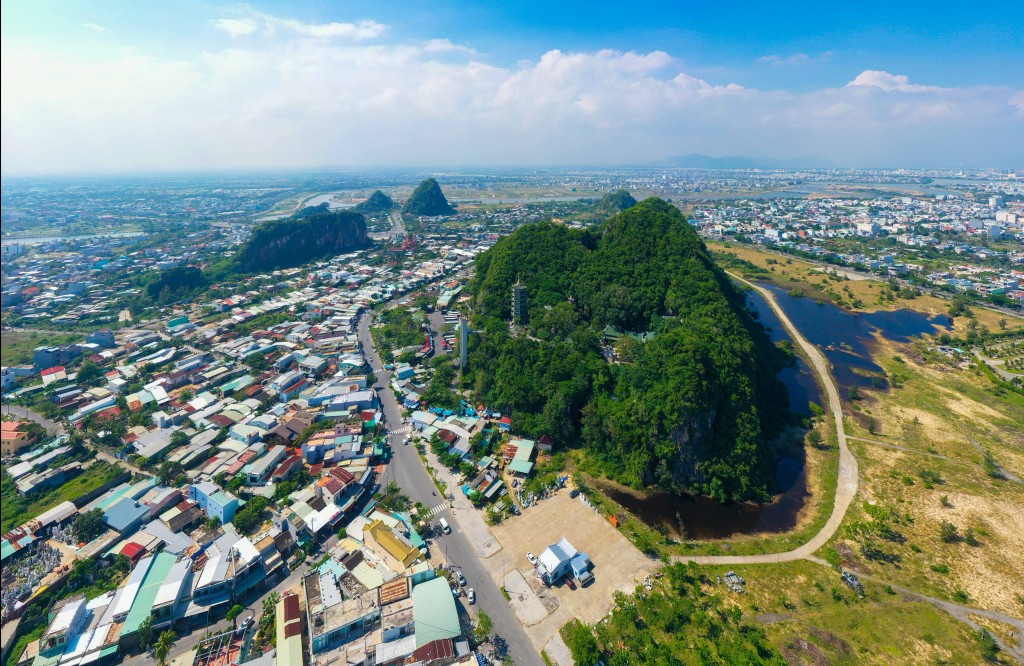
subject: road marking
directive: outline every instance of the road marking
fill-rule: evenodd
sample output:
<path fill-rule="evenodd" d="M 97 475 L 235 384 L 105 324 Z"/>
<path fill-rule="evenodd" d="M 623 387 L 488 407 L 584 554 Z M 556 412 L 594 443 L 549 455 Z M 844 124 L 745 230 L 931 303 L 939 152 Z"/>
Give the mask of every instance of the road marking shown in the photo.
<path fill-rule="evenodd" d="M 441 503 L 428 511 L 425 518 L 430 518 L 438 514 L 442 511 L 448 508 L 446 503 Z"/>
<path fill-rule="evenodd" d="M 388 431 L 388 435 L 397 435 L 409 433 L 411 430 L 410 426 L 406 425 L 406 426 Z"/>

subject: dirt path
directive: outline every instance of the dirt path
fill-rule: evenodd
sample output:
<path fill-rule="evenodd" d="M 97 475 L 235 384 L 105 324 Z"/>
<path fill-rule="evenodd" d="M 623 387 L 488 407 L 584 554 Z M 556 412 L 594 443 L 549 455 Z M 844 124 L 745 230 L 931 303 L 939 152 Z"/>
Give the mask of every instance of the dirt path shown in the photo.
<path fill-rule="evenodd" d="M 684 556 L 676 558 L 681 561 L 693 561 L 699 564 L 745 564 L 785 562 L 807 558 L 828 542 L 839 527 L 857 491 L 858 483 L 858 466 L 855 458 L 849 449 L 843 423 L 842 405 L 837 386 L 830 373 L 828 364 L 823 354 L 802 335 L 778 304 L 772 292 L 729 272 L 731 277 L 755 290 L 764 297 L 792 338 L 804 353 L 814 370 L 827 397 L 828 407 L 833 416 L 840 453 L 836 494 L 832 514 L 822 529 L 803 545 L 787 552 L 733 556 Z"/>
<path fill-rule="evenodd" d="M 928 602 L 978 631 L 984 628 L 970 617 L 971 615 L 987 618 L 1008 625 L 1014 629 L 1013 635 L 1017 640 L 1017 645 L 1009 644 L 998 636 L 993 635 L 1003 652 L 1010 655 L 1020 663 L 1024 663 L 1024 620 L 995 611 L 968 606 L 932 597 L 889 583 L 885 580 L 868 574 L 858 573 L 860 578 L 888 584 L 895 590 L 900 592 L 910 598 Z M 809 557 L 808 560 L 817 564 L 828 567 L 828 563 L 818 557 Z"/>
<path fill-rule="evenodd" d="M 1004 479 L 1019 483 L 1024 483 L 1024 480 L 1011 473 L 996 462 L 995 464 Z M 988 453 L 977 440 L 968 434 L 966 436 L 972 445 L 984 458 Z"/>
<path fill-rule="evenodd" d="M 932 457 L 952 462 L 967 464 L 944 455 L 903 446 L 879 440 L 853 436 L 847 436 L 848 440 L 868 443 L 900 451 L 926 456 Z"/>

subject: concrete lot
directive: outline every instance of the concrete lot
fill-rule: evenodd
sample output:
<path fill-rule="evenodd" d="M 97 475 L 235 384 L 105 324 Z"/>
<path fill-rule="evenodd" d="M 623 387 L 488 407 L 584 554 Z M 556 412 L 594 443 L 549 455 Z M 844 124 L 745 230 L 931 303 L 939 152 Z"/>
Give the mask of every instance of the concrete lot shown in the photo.
<path fill-rule="evenodd" d="M 578 499 L 570 499 L 568 489 L 562 491 L 491 530 L 502 546 L 501 550 L 482 561 L 496 585 L 505 586 L 510 573 L 518 570 L 549 612 L 542 618 L 537 618 L 535 602 L 531 600 L 524 604 L 534 611 L 526 613 L 526 632 L 538 650 L 542 649 L 567 621 L 576 618 L 592 625 L 611 609 L 613 592 L 617 590 L 629 593 L 649 574 L 660 568 L 661 564 L 644 556 L 604 518 Z M 593 572 L 595 579 L 588 587 L 571 590 L 565 584 L 548 589 L 540 582 L 526 558 L 527 550 L 538 556 L 543 550 L 565 536 L 576 549 L 589 555 L 594 565 Z"/>

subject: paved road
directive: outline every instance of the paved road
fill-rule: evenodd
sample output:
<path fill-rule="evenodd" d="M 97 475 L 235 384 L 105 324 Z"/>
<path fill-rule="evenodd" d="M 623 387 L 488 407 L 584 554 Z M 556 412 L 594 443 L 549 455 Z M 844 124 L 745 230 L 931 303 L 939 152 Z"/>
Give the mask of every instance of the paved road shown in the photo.
<path fill-rule="evenodd" d="M 857 491 L 858 483 L 858 464 L 847 444 L 847 437 L 844 430 L 842 406 L 837 386 L 830 373 L 828 364 L 823 354 L 802 335 L 779 305 L 771 291 L 748 281 L 734 274 L 728 273 L 736 280 L 759 292 L 766 300 L 790 335 L 803 351 L 815 371 L 828 399 L 828 406 L 834 419 L 840 451 L 837 488 L 832 514 L 822 529 L 803 545 L 787 552 L 736 556 L 695 556 L 678 558 L 684 561 L 693 561 L 699 564 L 742 564 L 784 562 L 807 558 L 829 541 L 840 525 Z"/>
<path fill-rule="evenodd" d="M 399 241 L 403 239 L 405 234 L 404 220 L 400 208 L 396 207 L 390 211 L 389 216 L 392 226 L 390 233 L 394 241 Z"/>
<path fill-rule="evenodd" d="M 2 409 L 3 413 L 25 419 L 31 420 L 43 426 L 50 435 L 55 435 L 64 432 L 64 428 L 61 423 L 48 419 L 28 408 L 16 405 L 3 404 Z"/>
<path fill-rule="evenodd" d="M 478 608 L 484 610 L 494 621 L 494 633 L 507 643 L 509 653 L 515 663 L 529 666 L 544 663 L 502 594 L 489 576 L 472 545 L 458 527 L 457 518 L 446 508 L 437 517 L 445 516 L 452 520 L 453 534 L 438 537 L 430 547 L 441 550 L 447 560 L 461 569 L 469 586 L 476 590 Z M 394 457 L 388 467 L 388 480 L 396 480 L 413 502 L 420 502 L 429 507 L 435 507 L 442 501 L 414 446 L 403 444 L 406 434 L 396 434 L 389 437 Z M 378 380 L 376 384 L 387 424 L 390 429 L 402 429 L 402 410 L 389 386 L 390 374 L 384 368 L 369 332 L 370 316 L 365 314 L 359 321 L 358 336 L 371 367 Z"/>

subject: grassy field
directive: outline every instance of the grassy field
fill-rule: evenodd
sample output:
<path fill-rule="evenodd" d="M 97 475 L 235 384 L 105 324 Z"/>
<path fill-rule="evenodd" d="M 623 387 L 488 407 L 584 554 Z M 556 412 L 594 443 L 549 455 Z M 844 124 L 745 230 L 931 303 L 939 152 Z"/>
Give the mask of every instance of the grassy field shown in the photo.
<path fill-rule="evenodd" d="M 0 354 L 4 366 L 31 364 L 34 348 L 43 345 L 57 345 L 83 341 L 83 335 L 75 333 L 53 333 L 10 331 L 4 331 L 0 339 Z"/>
<path fill-rule="evenodd" d="M 974 369 L 947 366 L 918 353 L 920 347 L 883 343 L 874 356 L 898 387 L 883 391 L 865 390 L 846 421 L 847 434 L 873 441 L 851 441 L 851 448 L 860 463 L 861 487 L 844 524 L 830 548 L 836 549 L 848 567 L 874 574 L 914 590 L 1019 616 L 1024 615 L 1024 498 L 1024 484 L 992 477 L 983 452 L 989 452 L 1009 473 L 1024 477 L 1024 396 L 1001 389 Z M 944 522 L 956 527 L 956 533 L 941 534 Z"/>
<path fill-rule="evenodd" d="M 85 469 L 76 477 L 56 488 L 24 497 L 17 493 L 12 479 L 4 472 L 2 480 L 2 502 L 0 502 L 0 534 L 16 527 L 65 501 L 72 501 L 98 488 L 123 472 L 121 468 L 110 463 L 100 461 Z"/>
<path fill-rule="evenodd" d="M 907 308 L 933 315 L 948 313 L 949 301 L 925 294 L 908 299 L 889 289 L 886 281 L 872 277 L 868 278 L 852 272 L 847 273 L 851 279 L 845 279 L 842 274 L 845 269 L 837 268 L 841 275 L 831 275 L 833 268 L 746 245 L 709 242 L 707 247 L 716 253 L 730 254 L 759 268 L 762 272 L 754 272 L 739 265 L 727 267 L 751 279 L 771 281 L 788 290 L 800 290 L 808 297 L 833 302 L 853 311 L 871 311 Z M 971 306 L 978 324 L 986 326 L 993 332 L 1003 330 L 999 322 L 1004 322 L 1005 330 L 1024 330 L 1024 319 L 984 308 Z M 953 334 L 964 335 L 971 319 L 959 315 L 953 319 Z"/>
<path fill-rule="evenodd" d="M 734 570 L 747 581 L 745 595 L 735 594 L 722 585 L 719 589 L 729 603 L 739 607 L 746 617 L 757 618 L 770 640 L 792 664 L 965 664 L 982 662 L 977 640 L 970 628 L 925 602 L 911 601 L 898 594 L 889 594 L 882 585 L 864 580 L 865 598 L 860 599 L 842 583 L 837 573 L 814 563 L 803 561 L 790 563 L 707 568 L 714 575 Z M 814 660 L 820 654 L 825 660 Z"/>

